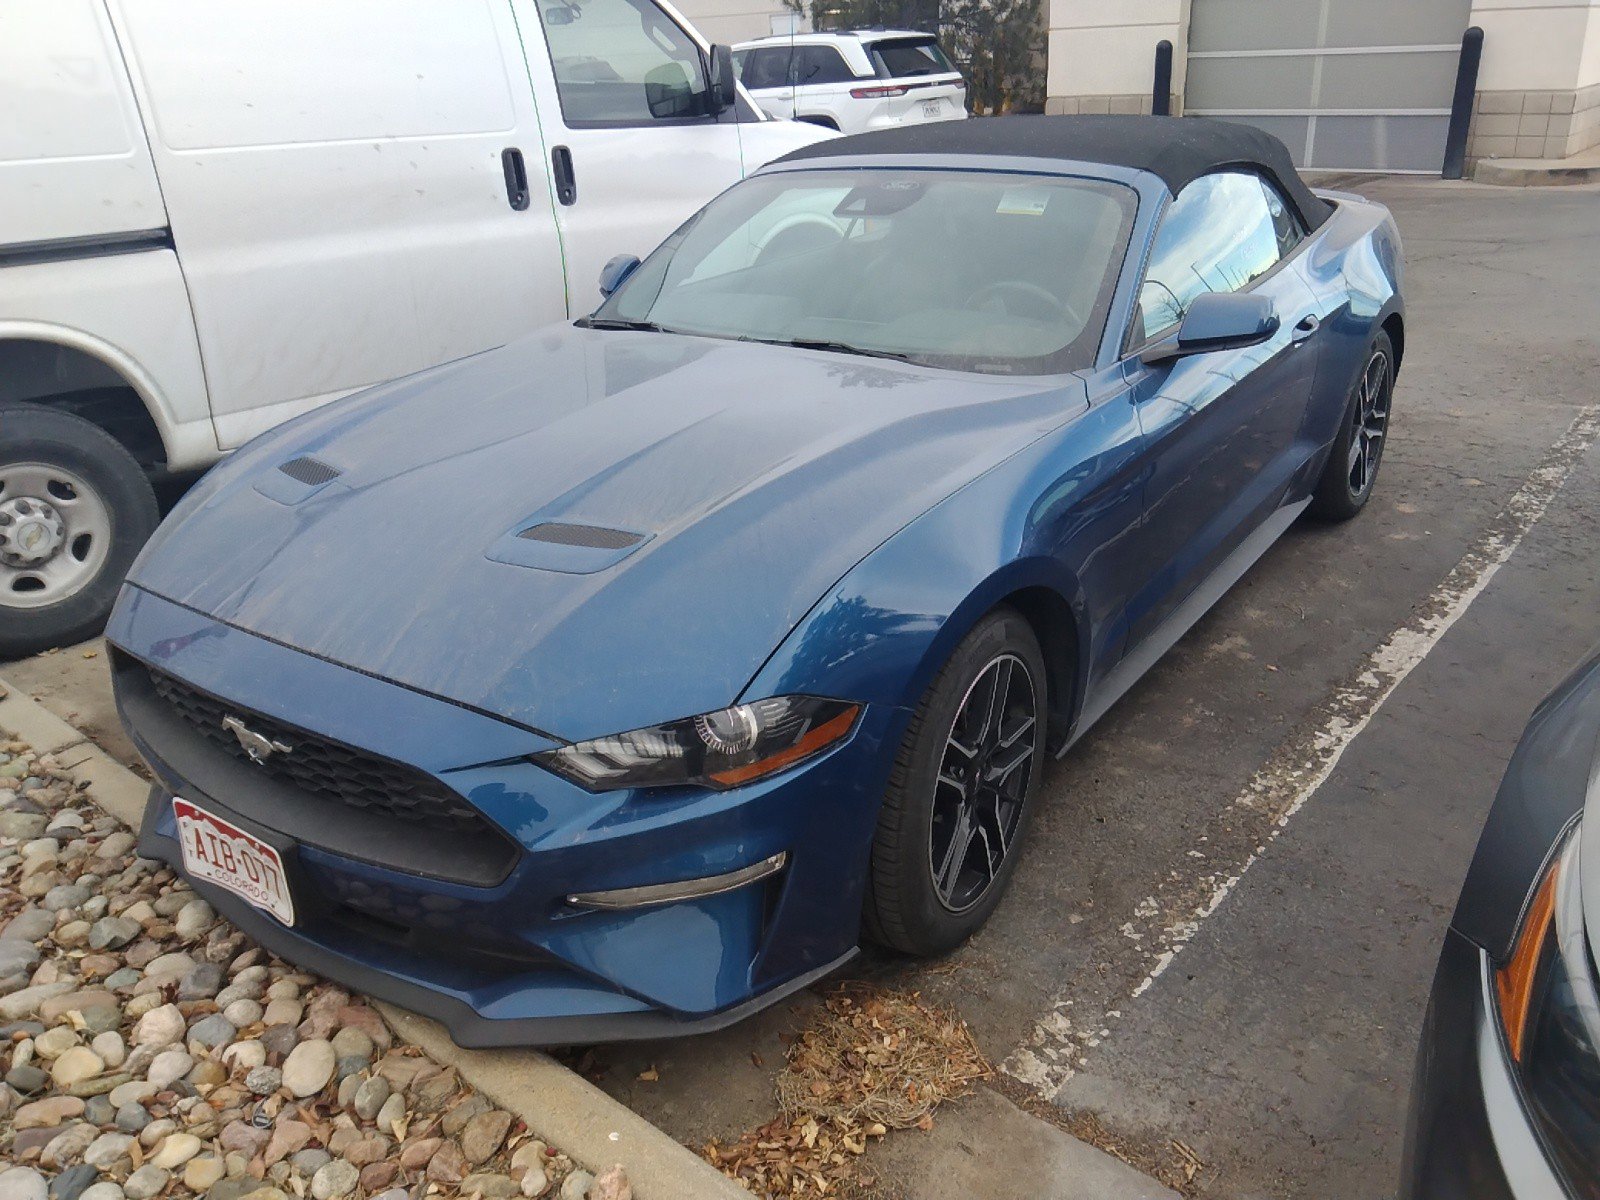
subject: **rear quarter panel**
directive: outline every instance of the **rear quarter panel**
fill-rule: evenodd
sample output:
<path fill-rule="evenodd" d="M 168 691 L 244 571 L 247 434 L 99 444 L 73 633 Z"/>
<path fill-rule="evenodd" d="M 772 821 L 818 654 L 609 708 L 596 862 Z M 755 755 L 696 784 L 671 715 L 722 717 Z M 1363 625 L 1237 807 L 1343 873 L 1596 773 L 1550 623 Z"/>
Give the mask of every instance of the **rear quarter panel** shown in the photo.
<path fill-rule="evenodd" d="M 1366 362 L 1366 350 L 1375 332 L 1391 317 L 1403 317 L 1403 254 L 1398 230 L 1386 207 L 1346 193 L 1320 193 L 1336 205 L 1331 218 L 1311 235 L 1310 244 L 1296 259 L 1297 268 L 1315 296 L 1323 323 L 1323 342 L 1315 384 L 1300 439 L 1308 449 L 1328 445 L 1333 439 L 1357 373 Z"/>

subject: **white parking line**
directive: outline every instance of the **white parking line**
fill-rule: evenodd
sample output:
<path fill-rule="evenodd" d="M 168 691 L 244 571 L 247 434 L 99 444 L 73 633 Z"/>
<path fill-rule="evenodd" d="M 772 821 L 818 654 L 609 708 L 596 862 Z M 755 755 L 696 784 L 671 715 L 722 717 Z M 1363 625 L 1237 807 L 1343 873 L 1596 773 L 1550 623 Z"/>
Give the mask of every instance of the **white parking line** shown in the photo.
<path fill-rule="evenodd" d="M 1420 664 L 1507 562 L 1600 433 L 1600 404 L 1582 410 L 1488 527 L 1415 614 L 1374 650 L 1353 681 L 1334 693 L 1311 731 L 1286 741 L 1214 822 L 1225 827 L 1234 816 L 1269 817 L 1273 821 L 1262 842 L 1241 863 L 1194 878 L 1173 873 L 1155 893 L 1140 902 L 1121 931 L 1144 950 L 1148 971 L 1130 993 L 1087 1021 L 1071 1011 L 1073 1000 L 1063 992 L 1001 1069 L 1049 1097 L 1054 1095 L 1109 1032 L 1125 1004 L 1146 992 L 1192 939 L 1203 921 L 1220 907 L 1253 864 L 1335 769 L 1345 752 L 1403 680 Z"/>

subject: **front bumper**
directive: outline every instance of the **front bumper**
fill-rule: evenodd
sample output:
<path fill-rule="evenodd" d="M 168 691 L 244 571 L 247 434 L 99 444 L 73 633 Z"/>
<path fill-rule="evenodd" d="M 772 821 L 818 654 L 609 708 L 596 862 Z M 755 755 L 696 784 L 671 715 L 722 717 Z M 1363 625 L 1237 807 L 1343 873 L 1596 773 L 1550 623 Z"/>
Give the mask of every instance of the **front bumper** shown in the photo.
<path fill-rule="evenodd" d="M 1398 1200 L 1565 1200 L 1568 1195 L 1552 1170 L 1523 1108 L 1491 1009 L 1488 959 L 1481 949 L 1452 928 L 1446 938 L 1424 1022 L 1412 1090 Z"/>
<path fill-rule="evenodd" d="M 555 743 L 532 731 L 269 642 L 130 586 L 109 627 L 119 712 L 156 779 L 141 831 L 141 852 L 182 867 L 170 797 L 181 795 L 279 848 L 296 901 L 293 929 L 213 886 L 191 881 L 217 909 L 276 953 L 354 988 L 436 1018 L 465 1046 L 574 1043 L 671 1036 L 719 1029 L 827 974 L 855 954 L 871 830 L 904 713 L 868 706 L 847 742 L 793 770 L 730 792 L 670 790 L 593 795 L 530 763 L 526 756 Z M 151 670 L 238 711 L 445 785 L 484 818 L 497 858 L 481 871 L 457 842 L 301 792 L 176 725 L 149 694 Z M 781 853 L 789 856 L 782 874 L 722 894 L 623 911 L 576 908 L 569 895 L 715 876 Z"/>

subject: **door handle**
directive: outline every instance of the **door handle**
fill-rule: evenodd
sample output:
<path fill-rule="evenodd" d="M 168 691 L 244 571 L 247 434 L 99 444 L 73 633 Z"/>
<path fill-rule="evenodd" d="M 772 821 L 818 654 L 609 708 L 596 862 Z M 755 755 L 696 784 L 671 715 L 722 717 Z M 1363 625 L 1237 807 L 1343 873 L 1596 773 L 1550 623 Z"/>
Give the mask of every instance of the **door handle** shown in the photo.
<path fill-rule="evenodd" d="M 522 153 L 519 148 L 511 147 L 502 151 L 502 164 L 508 201 L 512 209 L 518 211 L 526 210 L 530 203 L 525 163 Z"/>
<path fill-rule="evenodd" d="M 1291 342 L 1296 343 L 1303 342 L 1314 334 L 1320 327 L 1320 318 L 1313 314 L 1309 314 L 1301 319 L 1294 327 L 1291 333 Z"/>
<path fill-rule="evenodd" d="M 558 201 L 565 206 L 570 206 L 576 203 L 577 189 L 570 149 L 565 145 L 553 147 L 551 154 L 552 166 Z"/>

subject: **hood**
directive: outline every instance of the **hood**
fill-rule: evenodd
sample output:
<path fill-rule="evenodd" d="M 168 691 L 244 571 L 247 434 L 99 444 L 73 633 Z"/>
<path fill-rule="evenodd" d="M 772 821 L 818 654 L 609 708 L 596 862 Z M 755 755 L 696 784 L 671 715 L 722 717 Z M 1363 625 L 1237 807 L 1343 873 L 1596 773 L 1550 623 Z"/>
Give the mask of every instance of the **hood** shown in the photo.
<path fill-rule="evenodd" d="M 157 533 L 129 576 L 136 585 L 237 627 L 304 651 L 573 741 L 726 706 L 824 590 L 893 533 L 976 476 L 1086 408 L 1082 381 L 981 377 L 797 349 L 657 334 L 561 327 L 355 396 L 296 420 L 240 450 L 199 483 Z"/>

